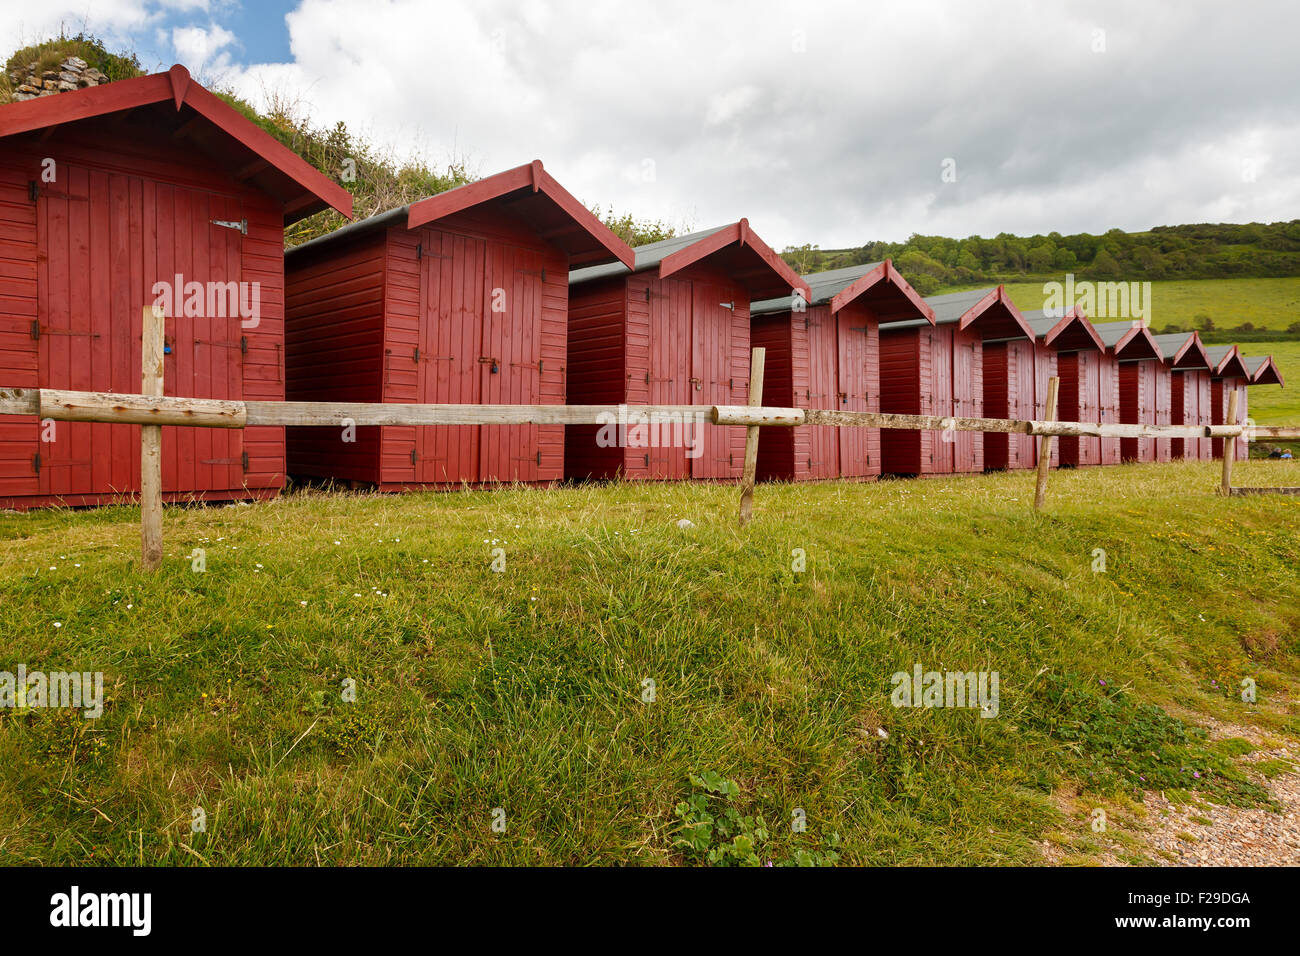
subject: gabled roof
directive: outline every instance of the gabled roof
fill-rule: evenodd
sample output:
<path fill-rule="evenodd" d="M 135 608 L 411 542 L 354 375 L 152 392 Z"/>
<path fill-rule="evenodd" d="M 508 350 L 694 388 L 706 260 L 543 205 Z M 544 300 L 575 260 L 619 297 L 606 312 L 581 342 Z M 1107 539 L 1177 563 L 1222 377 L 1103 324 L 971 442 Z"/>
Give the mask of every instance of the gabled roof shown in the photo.
<path fill-rule="evenodd" d="M 1246 368 L 1236 344 L 1227 346 L 1214 346 L 1207 348 L 1207 354 L 1210 361 L 1210 367 L 1215 378 L 1248 378 L 1251 374 Z"/>
<path fill-rule="evenodd" d="M 572 263 L 608 262 L 632 263 L 633 251 L 546 172 L 539 161 L 535 161 L 376 215 L 345 226 L 335 231 L 289 250 L 285 255 L 296 256 L 307 250 L 316 250 L 378 230 L 396 226 L 413 229 L 436 222 L 485 204 L 490 204 L 518 219 L 566 253 Z"/>
<path fill-rule="evenodd" d="M 634 261 L 625 260 L 617 264 L 573 270 L 569 275 L 570 286 L 606 278 L 657 269 L 660 278 L 667 278 L 691 266 L 706 260 L 731 276 L 748 290 L 752 299 L 788 295 L 795 290 L 807 295 L 807 285 L 750 227 L 746 218 L 733 223 L 634 247 Z"/>
<path fill-rule="evenodd" d="M 1275 384 L 1285 388 L 1283 377 L 1271 355 L 1264 357 L 1242 357 L 1247 370 L 1250 374 L 1250 383 L 1256 385 Z"/>
<path fill-rule="evenodd" d="M 1190 333 L 1168 333 L 1152 336 L 1164 354 L 1166 362 L 1175 370 L 1194 369 L 1204 369 L 1209 367 L 1209 359 L 1198 332 L 1194 331 Z"/>
<path fill-rule="evenodd" d="M 238 180 L 253 184 L 282 203 L 286 225 L 330 207 L 350 218 L 353 211 L 351 194 L 191 78 L 188 71 L 178 63 L 165 72 L 0 106 L 0 139 L 118 113 L 144 111 L 172 128 L 174 136 L 197 148 L 215 162 L 230 168 Z"/>
<path fill-rule="evenodd" d="M 1140 321 L 1122 321 L 1096 324 L 1095 328 L 1108 349 L 1112 351 L 1116 358 L 1123 361 L 1144 360 L 1163 360 L 1164 354 L 1147 327 Z"/>
<path fill-rule="evenodd" d="M 984 340 L 1004 340 L 1018 338 L 1035 339 L 1035 334 L 1023 315 L 1010 299 L 1003 286 L 929 297 L 925 301 L 934 309 L 937 323 L 958 322 L 960 330 L 975 329 Z"/>
<path fill-rule="evenodd" d="M 833 314 L 857 301 L 869 306 L 877 316 L 880 323 L 934 324 L 934 312 L 925 301 L 892 265 L 892 261 L 886 261 L 846 267 L 803 275 L 809 294 L 807 305 L 828 305 Z M 751 315 L 758 315 L 789 311 L 795 307 L 789 296 L 751 303 Z"/>
<path fill-rule="evenodd" d="M 1023 313 L 1027 323 L 1033 331 L 1037 340 L 1059 352 L 1095 350 L 1104 351 L 1106 346 L 1096 329 L 1079 308 L 1074 306 L 1062 316 L 1045 310 L 1028 310 Z"/>

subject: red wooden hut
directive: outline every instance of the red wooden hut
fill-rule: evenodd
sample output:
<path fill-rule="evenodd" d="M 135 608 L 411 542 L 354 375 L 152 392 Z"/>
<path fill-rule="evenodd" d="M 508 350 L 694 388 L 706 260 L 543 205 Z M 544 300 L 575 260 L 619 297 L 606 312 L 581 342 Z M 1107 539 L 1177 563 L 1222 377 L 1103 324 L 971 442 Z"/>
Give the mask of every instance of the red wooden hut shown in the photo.
<path fill-rule="evenodd" d="M 1083 422 L 1119 421 L 1117 376 L 1104 375 L 1105 346 L 1100 336 L 1081 310 L 1072 308 L 1062 316 L 1040 310 L 1025 313 L 1026 320 L 1034 332 L 1040 353 L 1048 349 L 1056 358 L 1056 374 L 1059 380 L 1057 420 Z M 1102 459 L 1100 438 L 1063 437 L 1053 443 L 1056 462 L 1063 466 L 1074 467 L 1100 464 Z M 1047 386 L 1040 371 L 1041 399 L 1037 401 L 1037 418 L 1046 416 L 1045 395 Z"/>
<path fill-rule="evenodd" d="M 882 412 L 961 417 L 984 416 L 983 340 L 1018 335 L 1030 340 L 1034 334 L 1001 287 L 932 297 L 924 301 L 934 310 L 934 325 L 915 320 L 890 326 L 881 332 Z M 924 475 L 977 472 L 984 470 L 984 434 L 964 431 L 945 432 L 890 429 L 882 431 L 882 468 L 887 473 Z"/>
<path fill-rule="evenodd" d="M 978 329 L 980 336 L 982 375 L 982 415 L 992 418 L 1033 419 L 1036 413 L 1037 365 L 1035 336 L 1021 312 L 1012 302 L 1002 286 L 993 288 L 933 297 L 926 300 L 935 309 L 937 322 L 946 324 L 956 321 L 960 329 Z M 955 437 L 954 460 L 964 457 L 965 435 L 972 435 L 974 443 L 982 447 L 984 469 L 1027 468 L 1034 455 L 1033 440 L 1030 436 L 1001 433 L 956 433 Z"/>
<path fill-rule="evenodd" d="M 1058 375 L 1058 345 L 1069 351 L 1078 337 L 1078 330 L 1068 326 L 1059 330 L 1060 317 L 1046 315 L 1040 310 L 1020 314 L 1033 334 L 1032 341 L 1019 336 L 1004 340 L 990 339 L 983 342 L 985 374 L 985 414 L 991 417 L 1005 409 L 1005 418 L 1043 420 L 1046 416 L 1046 402 L 1049 379 Z M 995 433 L 984 434 L 985 469 L 1025 469 L 1037 467 L 1038 439 L 1031 436 L 1007 435 L 1004 443 Z M 1052 444 L 1052 466 L 1059 465 L 1060 445 L 1056 440 Z M 1052 344 L 1047 344 L 1047 336 L 1053 333 Z"/>
<path fill-rule="evenodd" d="M 631 250 L 535 162 L 363 220 L 290 250 L 286 256 L 288 280 L 287 335 L 288 397 L 293 400 L 481 404 L 565 404 L 568 275 L 572 266 L 633 259 Z M 563 476 L 564 426 L 374 426 L 349 432 L 318 428 L 288 429 L 290 472 L 297 475 L 361 482 L 384 491 L 510 481 L 541 484 Z"/>
<path fill-rule="evenodd" d="M 1285 384 L 1283 377 L 1271 355 L 1266 357 L 1243 357 L 1244 364 L 1251 376 L 1250 385 L 1261 385 L 1274 384 L 1284 388 Z"/>
<path fill-rule="evenodd" d="M 743 221 L 636 247 L 635 261 L 575 270 L 569 277 L 569 401 L 573 404 L 649 404 L 679 406 L 746 405 L 750 367 L 750 301 L 809 294 L 803 280 Z M 617 441 L 606 426 L 569 426 L 566 430 L 566 476 L 572 478 L 738 479 L 743 468 L 745 429 L 691 424 L 695 415 L 687 409 L 684 422 L 618 429 Z"/>
<path fill-rule="evenodd" d="M 1107 354 L 1117 365 L 1118 370 L 1120 422 L 1126 424 L 1171 424 L 1172 378 L 1163 353 L 1147 327 L 1141 322 L 1121 321 L 1094 325 L 1107 347 Z M 1142 438 L 1121 438 L 1119 442 L 1121 460 L 1141 462 L 1170 461 L 1170 439 Z"/>
<path fill-rule="evenodd" d="M 351 216 L 351 195 L 201 86 L 179 64 L 162 73 L 0 106 L 0 384 L 133 393 L 141 389 L 141 318 L 144 307 L 161 302 L 166 313 L 165 394 L 203 398 L 275 400 L 283 399 L 283 226 L 330 206 Z M 140 429 L 126 425 L 63 423 L 42 428 L 35 418 L 0 418 L 0 508 L 99 504 L 139 491 Z M 274 495 L 284 482 L 284 435 L 280 427 L 242 429 L 163 428 L 163 487 L 166 500 L 217 500 Z"/>
<path fill-rule="evenodd" d="M 1251 373 L 1247 368 L 1236 345 L 1214 346 L 1207 348 L 1211 371 L 1211 424 L 1225 424 L 1231 392 L 1235 389 L 1239 395 L 1237 422 L 1243 422 L 1249 416 L 1247 388 L 1251 383 Z M 1239 461 L 1248 457 L 1249 445 L 1245 438 L 1238 438 L 1234 455 Z M 1223 455 L 1223 439 L 1216 438 L 1211 441 L 1214 459 L 1221 459 Z"/>
<path fill-rule="evenodd" d="M 751 303 L 753 345 L 766 347 L 763 405 L 880 412 L 879 324 L 917 319 L 933 323 L 933 311 L 887 260 L 802 276 L 812 297 L 793 304 L 788 296 Z M 879 476 L 882 467 L 879 429 L 804 426 L 767 430 L 759 446 L 758 477 L 763 480 L 797 480 L 841 477 L 864 478 Z"/>
<path fill-rule="evenodd" d="M 1208 355 L 1198 333 L 1194 331 L 1190 333 L 1169 333 L 1153 337 L 1164 354 L 1171 381 L 1170 425 L 1210 425 L 1210 376 Z M 1169 440 L 1171 460 L 1209 460 L 1212 455 L 1209 439 L 1200 438 L 1180 439 Z"/>

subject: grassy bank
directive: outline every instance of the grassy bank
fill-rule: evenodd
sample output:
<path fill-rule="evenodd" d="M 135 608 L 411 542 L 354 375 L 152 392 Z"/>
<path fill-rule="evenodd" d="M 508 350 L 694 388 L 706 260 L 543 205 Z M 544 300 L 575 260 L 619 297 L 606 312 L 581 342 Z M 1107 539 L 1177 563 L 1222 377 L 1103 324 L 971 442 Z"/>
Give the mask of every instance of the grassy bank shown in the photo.
<path fill-rule="evenodd" d="M 679 844 L 702 807 L 747 816 L 756 859 L 885 864 L 1038 862 L 1045 837 L 1086 861 L 1097 849 L 1084 814 L 1094 805 L 1112 808 L 1112 837 L 1130 840 L 1132 799 L 1143 786 L 1255 805 L 1266 795 L 1233 761 L 1238 751 L 1197 737 L 1196 719 L 1247 720 L 1294 739 L 1300 656 L 1300 500 L 1219 500 L 1216 465 L 1180 463 L 1056 474 L 1048 513 L 1032 514 L 1028 474 L 923 481 L 759 487 L 754 525 L 736 530 L 734 487 L 662 485 L 386 497 L 302 495 L 259 506 L 168 510 L 166 569 L 151 579 L 137 573 L 138 523 L 131 508 L 0 516 L 0 669 L 104 671 L 108 704 L 98 721 L 58 711 L 0 711 L 0 863 L 675 863 L 707 860 L 708 847 Z M 1000 673 L 996 718 L 970 710 L 891 707 L 892 673 L 924 668 Z M 1295 473 L 1281 462 L 1240 464 L 1240 483 L 1285 484 Z M 1243 677 L 1258 681 L 1259 707 L 1238 699 Z M 491 571 L 494 546 L 505 550 L 505 571 Z M 206 832 L 192 833 L 195 807 L 206 813 Z M 791 832 L 796 809 L 806 813 L 807 833 Z M 203 549 L 207 571 L 192 571 L 194 549 Z M 342 700 L 346 680 L 355 681 L 356 702 Z"/>
<path fill-rule="evenodd" d="M 1300 319 L 1300 277 L 1275 278 L 1206 279 L 1198 280 L 1156 280 L 1151 282 L 1152 326 L 1162 330 L 1173 323 L 1187 329 L 1203 327 L 1199 316 L 1210 317 L 1216 329 L 1223 330 L 1249 323 L 1260 329 L 1285 330 Z M 1018 307 L 1029 309 L 1042 309 L 1047 297 L 1043 286 L 1047 281 L 1063 282 L 1063 275 L 1052 275 L 1040 280 L 1006 283 L 1006 290 Z M 946 288 L 945 292 L 997 284 L 987 283 Z M 1266 352 L 1274 343 L 1260 342 L 1253 348 Z"/>

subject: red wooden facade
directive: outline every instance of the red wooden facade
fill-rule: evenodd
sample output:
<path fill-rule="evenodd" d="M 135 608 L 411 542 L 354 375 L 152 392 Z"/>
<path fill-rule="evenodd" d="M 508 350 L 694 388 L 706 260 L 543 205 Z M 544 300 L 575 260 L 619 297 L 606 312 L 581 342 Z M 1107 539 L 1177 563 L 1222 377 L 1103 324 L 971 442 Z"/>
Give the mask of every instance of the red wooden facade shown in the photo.
<path fill-rule="evenodd" d="M 165 394 L 222 399 L 278 400 L 284 397 L 283 226 L 329 206 L 351 215 L 351 196 L 175 67 L 166 73 L 0 106 L 0 384 L 135 393 L 141 388 L 141 316 L 144 308 L 162 299 L 166 317 Z M 0 418 L 0 508 L 98 504 L 129 497 L 139 491 L 140 443 L 138 426 L 82 423 L 40 423 L 34 418 Z M 163 487 L 166 500 L 216 500 L 273 496 L 284 484 L 284 436 L 281 428 L 163 428 Z"/>
<path fill-rule="evenodd" d="M 1249 357 L 1243 356 L 1243 361 L 1250 375 L 1250 385 L 1267 385 L 1271 384 L 1285 387 L 1284 378 L 1271 355 L 1266 357 Z"/>
<path fill-rule="evenodd" d="M 750 301 L 809 293 L 805 283 L 743 221 L 635 248 L 635 262 L 576 270 L 569 278 L 568 396 L 571 404 L 654 404 L 686 407 L 682 423 L 613 430 L 605 426 L 568 426 L 565 437 L 565 477 L 577 479 L 606 479 L 620 476 L 631 479 L 738 479 L 743 468 L 745 429 L 695 425 L 689 406 L 738 405 L 747 404 L 750 357 Z"/>
<path fill-rule="evenodd" d="M 1118 421 L 1118 391 L 1117 374 L 1112 387 L 1103 392 L 1103 382 L 1109 382 L 1111 377 L 1103 375 L 1104 342 L 1081 310 L 1073 308 L 1062 316 L 1039 310 L 1026 314 L 1026 320 L 1035 333 L 1037 357 L 1040 363 L 1039 390 L 1036 396 L 1036 417 L 1043 418 L 1046 414 L 1046 378 L 1041 369 L 1048 355 L 1055 356 L 1056 366 L 1054 373 L 1059 379 L 1057 419 L 1063 421 L 1097 422 L 1107 420 L 1103 410 L 1111 409 L 1111 421 Z M 1053 464 L 1074 467 L 1099 464 L 1102 460 L 1100 439 L 1064 437 L 1053 443 Z"/>
<path fill-rule="evenodd" d="M 793 307 L 789 298 L 752 302 L 752 345 L 766 347 L 763 405 L 880 412 L 879 323 L 919 319 L 933 322 L 933 312 L 888 261 L 804 275 L 812 298 Z M 768 430 L 759 446 L 758 469 L 759 480 L 797 480 L 835 478 L 872 478 L 882 473 L 879 429 L 802 426 Z"/>
<path fill-rule="evenodd" d="M 568 277 L 572 265 L 631 260 L 632 252 L 535 162 L 367 219 L 288 251 L 287 397 L 304 401 L 497 404 L 565 404 Z M 364 483 L 382 491 L 504 482 L 545 483 L 563 478 L 564 426 L 372 426 L 348 431 L 315 427 L 287 429 L 291 474 Z"/>
<path fill-rule="evenodd" d="M 1037 374 L 1033 332 L 1002 286 L 994 288 L 932 297 L 925 301 L 934 308 L 938 325 L 956 324 L 959 331 L 976 330 L 979 340 L 982 391 L 970 405 L 979 408 L 984 417 L 1030 419 L 1034 417 Z M 954 465 L 977 457 L 985 470 L 1027 466 L 1021 463 L 1033 456 L 1032 440 L 1028 436 L 999 433 L 953 433 L 952 437 Z M 954 386 L 954 409 L 958 391 Z"/>
<path fill-rule="evenodd" d="M 1165 356 L 1147 327 L 1140 322 L 1099 323 L 1095 327 L 1107 347 L 1106 355 L 1116 364 L 1119 390 L 1119 422 L 1126 424 L 1170 424 L 1172 407 L 1172 379 L 1164 360 Z M 1145 462 L 1168 461 L 1170 457 L 1169 439 L 1139 438 L 1121 438 L 1119 442 L 1120 459 L 1124 461 Z"/>
<path fill-rule="evenodd" d="M 1209 359 L 1197 332 L 1160 334 L 1154 338 L 1166 358 L 1162 364 L 1170 379 L 1170 425 L 1206 425 L 1211 423 Z M 1169 440 L 1169 459 L 1174 460 L 1209 460 L 1211 456 L 1210 440 L 1201 438 Z"/>
<path fill-rule="evenodd" d="M 886 328 L 881 333 L 882 412 L 919 414 L 949 417 L 981 417 L 985 414 L 983 340 L 1018 335 L 1033 336 L 1023 317 L 1000 288 L 932 297 L 924 300 L 936 313 L 933 327 L 914 321 Z M 983 433 L 962 431 L 943 432 L 888 429 L 882 431 L 882 469 L 885 473 L 927 475 L 978 472 L 985 470 Z"/>
<path fill-rule="evenodd" d="M 1251 383 L 1252 374 L 1247 368 L 1243 357 L 1236 345 L 1208 347 L 1207 352 L 1211 365 L 1211 424 L 1225 424 L 1231 394 L 1235 389 L 1239 395 L 1237 419 L 1239 424 L 1249 417 L 1248 402 L 1248 387 Z M 1239 461 L 1248 457 L 1249 444 L 1243 437 L 1236 440 L 1235 456 Z M 1216 438 L 1211 440 L 1213 458 L 1220 460 L 1223 456 L 1223 439 Z"/>

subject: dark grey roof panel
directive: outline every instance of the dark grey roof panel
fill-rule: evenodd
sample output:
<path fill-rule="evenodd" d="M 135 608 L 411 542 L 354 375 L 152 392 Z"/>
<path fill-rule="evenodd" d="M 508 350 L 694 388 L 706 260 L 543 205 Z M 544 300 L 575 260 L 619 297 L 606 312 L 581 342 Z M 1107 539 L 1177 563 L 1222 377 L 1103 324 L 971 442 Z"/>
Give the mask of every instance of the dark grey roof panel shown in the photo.
<path fill-rule="evenodd" d="M 664 259 L 733 224 L 719 226 L 634 247 L 635 259 L 635 270 L 629 270 L 622 262 L 617 262 L 574 270 L 569 273 L 569 285 L 571 286 L 614 276 L 626 275 L 658 267 Z"/>
<path fill-rule="evenodd" d="M 808 284 L 812 297 L 810 305 L 819 305 L 827 303 L 841 291 L 880 266 L 881 262 L 876 262 L 807 274 L 800 277 Z M 792 297 L 779 297 L 751 303 L 751 315 L 759 315 L 787 311 L 792 308 Z"/>

